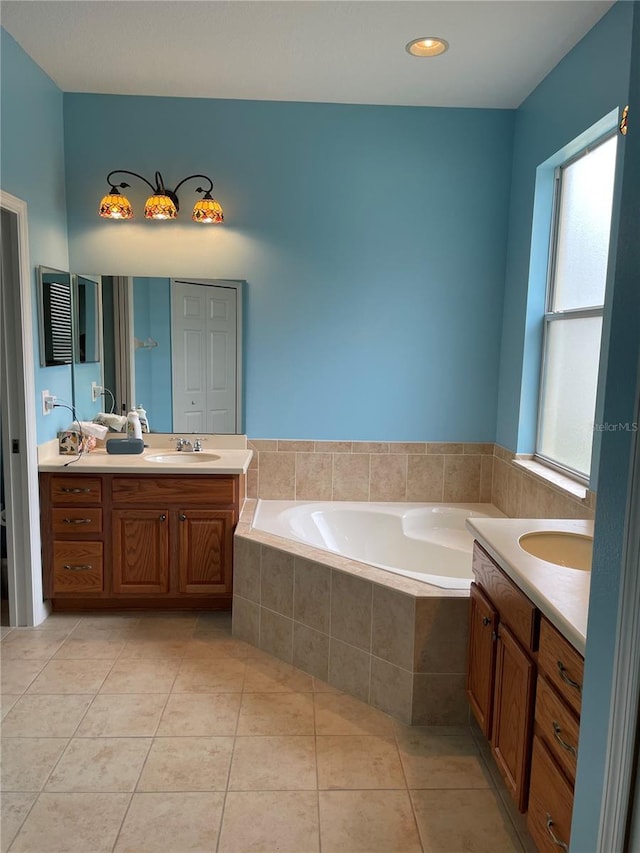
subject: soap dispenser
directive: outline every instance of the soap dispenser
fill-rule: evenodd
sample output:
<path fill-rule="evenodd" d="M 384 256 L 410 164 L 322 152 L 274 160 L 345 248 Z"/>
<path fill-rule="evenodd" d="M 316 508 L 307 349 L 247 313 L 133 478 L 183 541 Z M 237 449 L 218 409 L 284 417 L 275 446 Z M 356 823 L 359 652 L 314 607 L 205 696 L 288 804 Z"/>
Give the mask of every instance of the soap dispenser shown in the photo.
<path fill-rule="evenodd" d="M 150 431 L 147 415 L 146 411 L 141 404 L 138 404 L 135 409 L 135 411 L 138 415 L 140 422 L 142 433 L 149 433 Z"/>

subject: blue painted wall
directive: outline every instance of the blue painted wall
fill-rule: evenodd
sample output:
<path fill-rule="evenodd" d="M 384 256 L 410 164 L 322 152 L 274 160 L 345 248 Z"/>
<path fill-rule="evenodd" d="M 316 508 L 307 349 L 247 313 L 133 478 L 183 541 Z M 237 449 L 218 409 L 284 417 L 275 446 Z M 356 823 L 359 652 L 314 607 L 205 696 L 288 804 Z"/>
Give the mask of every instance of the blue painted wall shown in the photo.
<path fill-rule="evenodd" d="M 172 432 L 172 384 L 171 335 L 171 299 L 170 278 L 135 277 L 133 284 L 134 320 L 134 337 L 140 341 L 145 342 L 151 337 L 159 346 L 152 348 L 139 347 L 135 352 L 135 375 L 136 405 L 142 405 L 146 412 L 151 432 Z"/>
<path fill-rule="evenodd" d="M 513 114 L 509 111 L 408 108 L 65 94 L 64 98 L 70 259 L 72 268 L 92 273 L 246 279 L 246 432 L 255 437 L 338 439 L 489 441 L 494 439 Z M 149 176 L 158 168 L 171 186 L 193 171 L 210 173 L 227 218 L 220 228 L 197 225 L 189 220 L 196 181 L 181 189 L 182 219 L 170 223 L 149 223 L 141 219 L 146 187 L 134 179 L 129 196 L 138 214 L 134 222 L 105 222 L 96 216 L 107 173 L 120 166 Z"/>
<path fill-rule="evenodd" d="M 32 269 L 34 318 L 33 343 L 35 358 L 35 385 L 38 402 L 43 389 L 66 401 L 72 401 L 71 367 L 67 366 L 39 368 L 39 355 L 37 315 L 36 266 L 42 265 L 64 270 L 69 270 L 68 260 L 64 168 L 63 95 L 50 79 L 2 28 L 0 35 L 0 184 L 4 190 L 27 202 L 30 258 Z M 41 404 L 36 403 L 38 443 L 54 438 L 58 429 L 70 422 L 70 413 L 64 409 L 56 410 L 46 417 L 41 414 Z"/>
<path fill-rule="evenodd" d="M 528 300 L 537 298 L 528 289 L 534 194 L 537 167 L 597 122 L 614 108 L 626 103 L 629 81 L 632 3 L 619 2 L 609 12 L 556 67 L 523 103 L 516 113 L 508 240 L 496 441 L 505 447 L 520 452 L 532 452 L 536 415 L 541 333 L 539 318 L 527 317 Z"/>

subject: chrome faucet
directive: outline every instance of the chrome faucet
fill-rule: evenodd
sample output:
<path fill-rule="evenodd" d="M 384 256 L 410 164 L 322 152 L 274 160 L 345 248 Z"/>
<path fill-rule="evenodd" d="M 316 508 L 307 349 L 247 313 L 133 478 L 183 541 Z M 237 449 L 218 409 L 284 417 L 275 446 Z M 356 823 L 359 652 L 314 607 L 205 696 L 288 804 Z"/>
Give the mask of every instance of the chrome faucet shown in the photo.
<path fill-rule="evenodd" d="M 190 440 L 183 438 L 178 438 L 176 441 L 176 450 L 179 452 L 193 452 L 194 448 Z"/>

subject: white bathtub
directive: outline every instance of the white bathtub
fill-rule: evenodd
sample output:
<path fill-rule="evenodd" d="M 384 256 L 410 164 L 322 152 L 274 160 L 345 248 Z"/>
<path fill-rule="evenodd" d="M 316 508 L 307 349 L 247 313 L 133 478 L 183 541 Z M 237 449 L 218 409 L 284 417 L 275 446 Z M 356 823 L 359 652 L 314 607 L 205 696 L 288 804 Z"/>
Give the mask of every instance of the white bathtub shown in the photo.
<path fill-rule="evenodd" d="M 503 514 L 490 504 L 442 504 L 343 502 L 304 502 L 269 500 L 258 500 L 252 524 L 253 528 L 341 555 L 395 573 L 447 589 L 468 589 L 473 578 L 471 569 L 472 537 L 465 527 L 467 517 L 499 517 Z"/>

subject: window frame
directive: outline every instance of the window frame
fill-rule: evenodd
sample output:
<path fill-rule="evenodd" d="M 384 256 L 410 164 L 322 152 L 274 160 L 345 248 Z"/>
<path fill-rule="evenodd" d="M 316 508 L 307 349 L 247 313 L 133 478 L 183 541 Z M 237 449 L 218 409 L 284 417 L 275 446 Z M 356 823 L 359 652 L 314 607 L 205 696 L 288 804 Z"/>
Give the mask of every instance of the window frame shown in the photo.
<path fill-rule="evenodd" d="M 554 311 L 552 307 L 555 295 L 558 246 L 558 238 L 560 227 L 560 210 L 562 198 L 562 173 L 570 166 L 610 140 L 617 137 L 617 127 L 609 130 L 587 145 L 575 154 L 555 167 L 553 181 L 554 181 L 546 282 L 544 312 L 542 316 L 542 350 L 540 364 L 540 376 L 538 398 L 534 459 L 551 469 L 566 475 L 579 482 L 588 486 L 591 478 L 591 460 L 586 474 L 544 454 L 540 450 L 543 404 L 545 393 L 545 381 L 547 374 L 549 333 L 551 323 L 591 317 L 601 317 L 604 324 L 604 298 L 602 304 Z M 600 351 L 602 346 L 602 332 L 601 330 Z"/>

